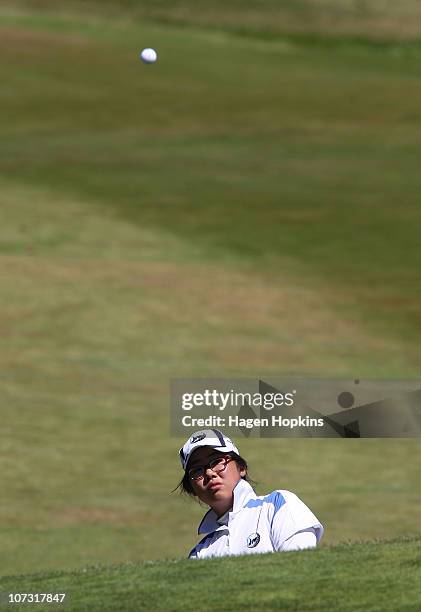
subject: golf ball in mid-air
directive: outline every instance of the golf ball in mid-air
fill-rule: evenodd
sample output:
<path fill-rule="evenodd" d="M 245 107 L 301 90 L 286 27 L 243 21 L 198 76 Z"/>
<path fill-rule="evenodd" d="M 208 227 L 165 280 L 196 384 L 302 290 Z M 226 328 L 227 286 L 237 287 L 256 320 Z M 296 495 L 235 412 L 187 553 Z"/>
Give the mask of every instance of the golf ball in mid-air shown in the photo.
<path fill-rule="evenodd" d="M 151 48 L 146 48 L 141 51 L 140 56 L 141 60 L 145 63 L 147 64 L 154 63 L 157 61 L 157 54 L 155 50 Z"/>

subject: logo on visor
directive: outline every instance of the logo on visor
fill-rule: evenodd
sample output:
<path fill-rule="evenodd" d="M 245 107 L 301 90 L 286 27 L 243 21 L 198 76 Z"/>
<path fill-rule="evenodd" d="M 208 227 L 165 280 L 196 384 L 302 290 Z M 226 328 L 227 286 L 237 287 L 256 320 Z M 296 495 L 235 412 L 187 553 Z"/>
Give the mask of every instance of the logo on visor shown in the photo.
<path fill-rule="evenodd" d="M 259 544 L 260 540 L 260 536 L 258 533 L 254 533 L 250 535 L 249 535 L 247 539 L 247 547 L 249 548 L 253 548 L 257 546 Z"/>
<path fill-rule="evenodd" d="M 190 438 L 190 443 L 193 444 L 206 438 L 206 434 L 204 433 L 203 433 L 196 436 L 192 436 L 191 440 Z"/>

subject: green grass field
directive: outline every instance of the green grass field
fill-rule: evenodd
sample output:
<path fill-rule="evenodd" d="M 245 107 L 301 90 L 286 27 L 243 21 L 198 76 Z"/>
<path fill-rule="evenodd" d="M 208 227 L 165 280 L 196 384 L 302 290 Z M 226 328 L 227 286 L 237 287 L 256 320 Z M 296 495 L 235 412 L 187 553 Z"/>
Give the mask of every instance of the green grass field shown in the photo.
<path fill-rule="evenodd" d="M 413 538 L 382 542 L 352 544 L 296 553 L 258 555 L 202 561 L 175 560 L 127 564 L 118 566 L 88 568 L 75 572 L 58 572 L 0 579 L 0 587 L 3 597 L 9 592 L 50 593 L 66 593 L 66 610 L 197 610 L 198 606 L 208 611 L 265 610 L 334 610 L 339 612 L 352 611 L 415 611 L 421 608 L 421 538 Z M 27 609 L 50 610 L 53 606 L 5 606 L 6 609 L 23 610 Z"/>
<path fill-rule="evenodd" d="M 54 2 L 0 2 L 0 130 L 0 300 L 2 441 L 0 447 L 0 526 L 2 575 L 80 567 L 84 565 L 183 557 L 195 542 L 195 527 L 204 509 L 171 493 L 181 476 L 176 453 L 183 440 L 169 437 L 169 378 L 181 376 L 257 376 L 290 374 L 333 377 L 419 378 L 421 327 L 420 245 L 421 61 L 417 3 L 303 1 L 299 3 L 249 2 L 243 11 L 235 1 L 227 12 L 186 1 L 156 2 L 152 8 L 112 3 L 70 3 L 59 11 Z M 324 543 L 421 534 L 421 461 L 419 440 L 263 440 L 238 440 L 261 493 L 277 488 L 291 489 L 304 499 L 327 527 Z M 140 48 L 151 45 L 159 50 L 159 63 L 146 67 L 136 59 Z"/>

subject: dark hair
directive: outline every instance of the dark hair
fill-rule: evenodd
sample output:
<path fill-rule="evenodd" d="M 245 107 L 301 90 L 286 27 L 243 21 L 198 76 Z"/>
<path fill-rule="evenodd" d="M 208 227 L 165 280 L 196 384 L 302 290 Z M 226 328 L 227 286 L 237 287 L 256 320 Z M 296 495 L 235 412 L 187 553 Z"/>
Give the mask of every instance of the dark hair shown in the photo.
<path fill-rule="evenodd" d="M 172 492 L 179 490 L 180 494 L 186 494 L 192 497 L 196 497 L 193 489 L 191 480 L 189 477 L 188 470 L 186 469 L 185 473 L 177 486 Z M 248 467 L 247 461 L 243 458 L 234 452 L 229 452 L 224 454 L 231 456 L 235 461 L 237 465 L 240 470 L 245 470 L 246 474 L 241 478 L 253 485 L 254 481 L 249 477 L 247 473 Z"/>

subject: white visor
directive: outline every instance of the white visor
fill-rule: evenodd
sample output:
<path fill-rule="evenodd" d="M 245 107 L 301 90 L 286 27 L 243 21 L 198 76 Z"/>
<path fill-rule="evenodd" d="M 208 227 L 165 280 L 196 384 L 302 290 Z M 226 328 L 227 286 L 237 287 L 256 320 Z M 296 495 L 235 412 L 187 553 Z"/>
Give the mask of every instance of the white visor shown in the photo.
<path fill-rule="evenodd" d="M 193 452 L 198 448 L 204 446 L 208 446 L 223 453 L 235 452 L 239 456 L 239 451 L 232 441 L 220 431 L 216 429 L 206 429 L 195 432 L 191 435 L 179 452 L 181 463 L 184 470 L 186 469 L 189 460 Z"/>

